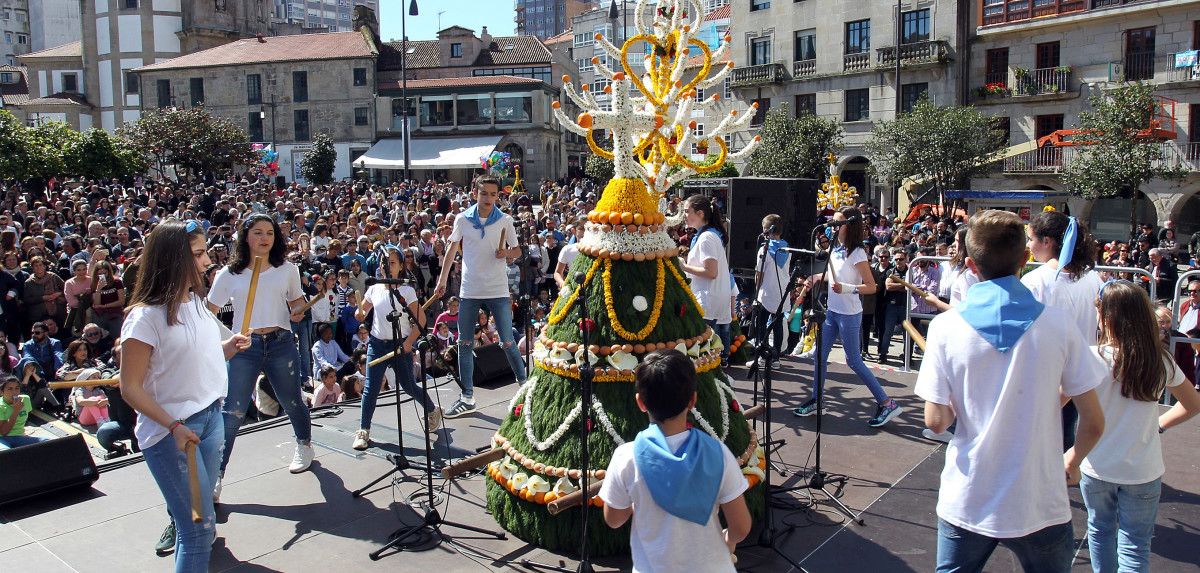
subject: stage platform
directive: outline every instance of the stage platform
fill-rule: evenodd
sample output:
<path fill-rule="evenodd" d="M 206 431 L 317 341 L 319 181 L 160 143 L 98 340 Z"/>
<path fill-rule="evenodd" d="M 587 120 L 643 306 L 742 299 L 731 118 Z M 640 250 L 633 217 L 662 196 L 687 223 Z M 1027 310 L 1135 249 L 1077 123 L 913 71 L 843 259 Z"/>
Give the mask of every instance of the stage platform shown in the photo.
<path fill-rule="evenodd" d="M 402 405 L 403 424 L 397 424 L 393 398 L 384 397 L 375 417 L 372 448 L 363 454 L 349 449 L 360 411 L 353 405 L 319 412 L 314 418 L 313 440 L 318 454 L 310 472 L 292 475 L 285 470 L 293 449 L 292 432 L 286 421 L 267 422 L 239 437 L 225 481 L 211 571 L 425 571 L 450 572 L 526 570 L 504 562 L 525 559 L 574 568 L 571 556 L 546 553 L 510 535 L 504 541 L 446 528 L 466 549 L 442 545 L 424 552 L 390 554 L 375 562 L 367 556 L 402 522 L 417 523 L 418 515 L 405 501 L 422 490 L 417 472 L 406 472 L 403 482 L 384 481 L 359 499 L 350 493 L 393 467 L 384 456 L 395 449 L 398 425 L 403 429 L 405 453 L 415 459 L 423 456 L 423 443 L 412 403 Z M 932 571 L 936 552 L 936 494 L 945 446 L 921 438 L 921 402 L 911 394 L 916 375 L 883 368 L 876 372 L 886 388 L 907 410 L 884 429 L 869 428 L 865 420 L 875 412 L 868 391 L 844 365 L 831 364 L 822 450 L 823 469 L 851 477 L 840 499 L 864 517 L 865 525 L 851 524 L 818 492 L 815 506 L 803 491 L 779 499 L 791 507 L 775 510 L 776 527 L 793 527 L 776 543 L 779 550 L 811 572 L 873 571 Z M 144 464 L 124 462 L 103 472 L 92 490 L 59 494 L 0 508 L 0 569 L 24 573 L 172 571 L 173 558 L 155 556 L 153 548 L 167 520 L 162 499 Z M 1195 421 L 1163 435 L 1167 470 L 1154 545 L 1154 572 L 1195 571 L 1200 547 L 1200 469 L 1193 445 L 1200 437 Z M 777 374 L 773 439 L 787 440 L 776 458 L 788 475 L 772 479 L 787 486 L 806 481 L 805 470 L 813 461 L 815 418 L 795 418 L 789 411 L 808 397 L 808 367 L 788 359 Z M 516 385 L 477 389 L 478 414 L 452 421 L 434 442 L 435 458 L 462 457 L 489 443 Z M 444 518 L 496 530 L 485 509 L 483 476 L 448 481 L 435 478 Z M 757 546 L 758 528 L 739 551 L 739 570 L 778 573 L 793 571 L 792 565 L 771 550 Z M 1090 571 L 1083 539 L 1085 515 L 1077 490 L 1073 490 L 1076 538 L 1080 547 L 1074 571 Z M 1000 549 L 985 570 L 997 572 L 1020 571 L 1012 554 Z M 744 403 L 750 403 L 751 382 L 745 380 L 745 367 L 731 370 Z M 629 570 L 629 560 L 605 559 L 596 564 L 599 571 Z M 458 394 L 453 384 L 437 389 L 443 405 L 448 406 Z"/>

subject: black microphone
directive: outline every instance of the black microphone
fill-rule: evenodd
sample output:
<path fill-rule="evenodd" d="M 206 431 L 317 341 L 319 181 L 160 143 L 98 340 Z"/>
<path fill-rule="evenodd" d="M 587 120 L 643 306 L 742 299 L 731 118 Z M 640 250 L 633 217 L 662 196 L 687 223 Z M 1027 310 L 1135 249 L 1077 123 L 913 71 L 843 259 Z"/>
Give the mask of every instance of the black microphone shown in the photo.
<path fill-rule="evenodd" d="M 855 215 L 848 218 L 840 221 L 834 220 L 823 224 L 822 226 L 832 228 L 843 226 L 848 224 L 857 223 L 862 221 L 862 217 L 859 215 Z"/>
<path fill-rule="evenodd" d="M 768 229 L 762 233 L 762 236 L 768 236 L 774 234 L 776 230 L 776 226 L 774 225 L 770 225 Z"/>
<path fill-rule="evenodd" d="M 380 278 L 368 277 L 365 282 L 368 287 L 376 284 L 391 285 L 402 285 L 407 283 L 407 279 Z"/>
<path fill-rule="evenodd" d="M 583 285 L 585 281 L 586 277 L 586 273 L 582 271 L 574 273 L 574 278 L 575 282 L 579 285 Z"/>

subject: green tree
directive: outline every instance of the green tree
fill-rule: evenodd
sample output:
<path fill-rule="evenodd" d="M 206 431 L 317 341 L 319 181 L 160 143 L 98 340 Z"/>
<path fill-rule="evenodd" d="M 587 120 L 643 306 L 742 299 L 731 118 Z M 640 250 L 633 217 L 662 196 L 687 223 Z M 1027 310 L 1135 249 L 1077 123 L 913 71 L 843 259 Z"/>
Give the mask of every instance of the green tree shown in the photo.
<path fill-rule="evenodd" d="M 0 109 L 0 179 L 26 180 L 32 176 L 34 167 L 41 162 L 40 156 L 44 150 L 33 140 L 29 129 L 22 124 L 20 120 L 7 110 Z"/>
<path fill-rule="evenodd" d="M 81 138 L 81 134 L 65 123 L 52 121 L 43 123 L 28 129 L 30 144 L 35 151 L 35 158 L 30 168 L 29 176 L 33 178 L 47 179 L 58 176 L 70 175 L 66 159 L 70 150 L 76 146 Z"/>
<path fill-rule="evenodd" d="M 304 156 L 301 162 L 301 175 L 310 183 L 320 185 L 330 184 L 333 180 L 333 175 L 337 155 L 331 139 L 326 133 L 319 133 L 314 137 L 312 147 Z"/>
<path fill-rule="evenodd" d="M 605 186 L 614 175 L 615 169 L 612 160 L 607 159 L 596 154 L 592 154 L 587 157 L 584 171 L 587 176 L 590 177 L 601 187 Z"/>
<path fill-rule="evenodd" d="M 1162 147 L 1160 143 L 1139 133 L 1148 128 L 1158 105 L 1154 95 L 1155 86 L 1136 83 L 1121 86 L 1088 98 L 1093 111 L 1081 112 L 1079 123 L 1080 138 L 1086 140 L 1087 145 L 1074 146 L 1075 155 L 1064 167 L 1063 178 L 1070 193 L 1086 199 L 1117 197 L 1130 199 L 1130 227 L 1131 233 L 1136 225 L 1136 212 L 1139 187 L 1154 178 L 1179 179 L 1187 173 L 1181 166 L 1162 161 Z"/>
<path fill-rule="evenodd" d="M 139 173 L 146 168 L 144 159 L 128 142 L 99 128 L 91 128 L 85 132 L 65 154 L 65 161 L 68 173 L 87 179 L 104 179 L 119 178 Z"/>
<path fill-rule="evenodd" d="M 996 127 L 993 119 L 968 106 L 937 106 L 923 97 L 909 113 L 902 114 L 896 121 L 883 121 L 876 126 L 866 147 L 870 160 L 870 170 L 874 176 L 898 183 L 910 177 L 932 184 L 940 200 L 944 202 L 944 192 L 972 176 L 988 170 L 996 155 L 1005 145 L 1004 133 Z"/>
<path fill-rule="evenodd" d="M 146 111 L 137 122 L 122 127 L 119 134 L 145 155 L 150 165 L 162 176 L 191 178 L 196 175 L 215 172 L 220 169 L 251 163 L 257 159 L 250 146 L 246 132 L 232 120 L 212 115 L 201 106 L 188 109 L 169 108 Z M 169 173 L 168 167 L 174 167 L 173 173 Z"/>
<path fill-rule="evenodd" d="M 803 114 L 794 118 L 788 105 L 784 104 L 768 111 L 758 135 L 763 138 L 759 146 L 752 154 L 744 170 L 745 175 L 765 177 L 798 178 L 822 178 L 826 164 L 825 156 L 830 153 L 838 153 L 842 147 L 842 128 L 836 120 L 823 118 L 814 114 Z"/>

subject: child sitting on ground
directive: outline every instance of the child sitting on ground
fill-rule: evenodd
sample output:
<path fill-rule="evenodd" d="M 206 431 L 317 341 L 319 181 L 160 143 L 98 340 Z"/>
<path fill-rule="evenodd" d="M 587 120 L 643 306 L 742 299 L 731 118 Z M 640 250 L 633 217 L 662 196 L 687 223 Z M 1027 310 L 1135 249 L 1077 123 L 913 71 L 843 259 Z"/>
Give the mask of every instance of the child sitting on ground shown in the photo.
<path fill-rule="evenodd" d="M 312 404 L 313 408 L 334 404 L 343 400 L 344 396 L 341 388 L 337 382 L 337 370 L 334 366 L 326 364 L 319 370 L 320 381 L 320 385 L 317 389 Z"/>
<path fill-rule="evenodd" d="M 723 443 L 700 430 L 688 428 L 687 415 L 696 403 L 696 372 L 692 362 L 684 353 L 671 349 L 649 353 L 636 371 L 636 398 L 639 408 L 650 416 L 651 425 L 633 441 L 617 448 L 608 467 L 599 496 L 605 502 L 604 515 L 606 523 L 613 528 L 619 528 L 632 518 L 631 546 L 634 571 L 735 571 L 732 554 L 737 543 L 744 539 L 751 527 L 751 518 L 742 494 L 749 486 L 733 455 Z M 717 515 L 718 505 L 729 527 L 722 531 Z"/>

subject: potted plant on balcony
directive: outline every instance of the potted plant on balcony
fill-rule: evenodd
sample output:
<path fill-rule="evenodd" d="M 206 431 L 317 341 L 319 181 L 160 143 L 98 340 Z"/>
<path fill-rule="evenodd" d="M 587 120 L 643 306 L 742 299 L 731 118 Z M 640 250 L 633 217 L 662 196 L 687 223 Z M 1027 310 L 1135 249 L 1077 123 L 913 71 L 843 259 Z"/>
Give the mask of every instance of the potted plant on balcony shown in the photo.
<path fill-rule="evenodd" d="M 976 89 L 976 96 L 982 99 L 989 98 L 1008 97 L 1013 92 L 1002 82 L 990 82 Z"/>
<path fill-rule="evenodd" d="M 1014 67 L 1014 75 L 1016 82 L 1016 86 L 1017 94 L 1024 95 L 1032 95 L 1037 93 L 1037 87 L 1033 85 L 1032 78 L 1030 74 L 1030 70 L 1019 67 Z"/>

